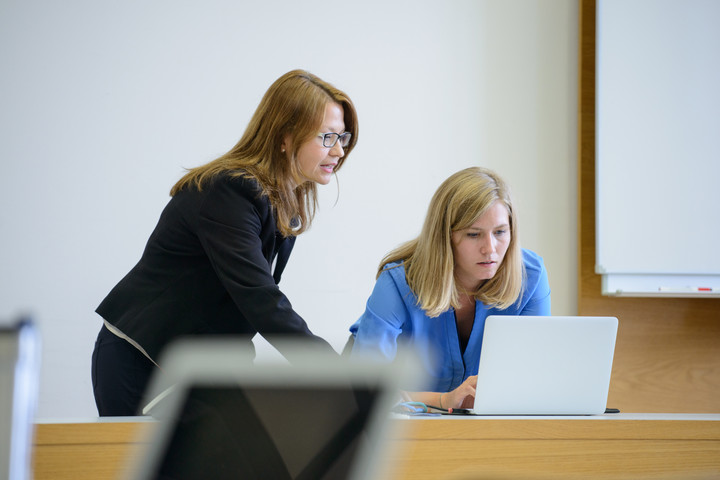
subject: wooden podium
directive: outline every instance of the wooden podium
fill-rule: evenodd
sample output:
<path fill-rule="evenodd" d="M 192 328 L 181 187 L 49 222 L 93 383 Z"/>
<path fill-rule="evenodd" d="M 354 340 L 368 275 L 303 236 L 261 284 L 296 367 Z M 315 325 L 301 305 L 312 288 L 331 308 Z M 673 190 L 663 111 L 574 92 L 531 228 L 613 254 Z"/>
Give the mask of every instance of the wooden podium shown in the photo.
<path fill-rule="evenodd" d="M 401 417 L 390 419 L 394 426 L 390 444 L 391 479 L 538 479 L 561 478 L 638 479 L 720 479 L 720 414 L 618 414 L 591 417 Z M 151 420 L 133 417 L 68 423 L 37 422 L 33 466 L 36 480 L 98 480 L 118 478 L 124 466 L 146 446 L 141 434 L 154 426 Z"/>

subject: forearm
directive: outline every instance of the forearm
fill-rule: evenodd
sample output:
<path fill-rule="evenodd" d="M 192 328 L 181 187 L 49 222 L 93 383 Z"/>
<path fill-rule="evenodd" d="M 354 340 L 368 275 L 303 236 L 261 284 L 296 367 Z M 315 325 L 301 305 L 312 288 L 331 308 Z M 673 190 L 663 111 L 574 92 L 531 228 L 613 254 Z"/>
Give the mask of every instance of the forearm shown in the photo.
<path fill-rule="evenodd" d="M 431 392 L 427 391 L 425 392 L 405 392 L 411 401 L 420 402 L 434 407 L 438 407 L 442 409 L 446 409 L 453 406 L 448 404 L 448 392 Z"/>
<path fill-rule="evenodd" d="M 455 389 L 449 392 L 406 392 L 407 396 L 412 400 L 443 409 L 460 408 L 467 408 L 473 403 L 476 391 L 477 376 L 472 376 L 465 379 L 462 384 Z"/>

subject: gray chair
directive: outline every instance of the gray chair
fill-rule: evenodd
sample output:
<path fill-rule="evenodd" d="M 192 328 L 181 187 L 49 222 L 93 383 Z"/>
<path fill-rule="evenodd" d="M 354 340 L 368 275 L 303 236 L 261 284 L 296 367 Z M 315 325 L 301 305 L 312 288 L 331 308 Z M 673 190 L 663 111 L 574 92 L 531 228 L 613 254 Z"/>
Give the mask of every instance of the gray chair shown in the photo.
<path fill-rule="evenodd" d="M 39 336 L 33 323 L 28 317 L 23 317 L 10 324 L 0 323 L 0 480 L 28 480 L 32 479 L 31 466 L 31 457 L 34 427 L 34 419 L 37 403 L 40 361 L 40 345 Z"/>

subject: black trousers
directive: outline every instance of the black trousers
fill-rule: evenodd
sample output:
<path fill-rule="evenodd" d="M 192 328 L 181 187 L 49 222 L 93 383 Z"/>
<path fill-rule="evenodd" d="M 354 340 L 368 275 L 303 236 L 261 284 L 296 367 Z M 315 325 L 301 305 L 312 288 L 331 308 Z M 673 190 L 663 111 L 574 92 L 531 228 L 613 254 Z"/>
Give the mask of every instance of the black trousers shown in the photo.
<path fill-rule="evenodd" d="M 103 325 L 98 335 L 92 356 L 92 365 L 91 370 L 93 390 L 96 404 L 100 416 L 132 416 L 141 414 L 142 404 L 145 390 L 152 375 L 158 367 L 141 352 L 127 341 L 113 334 Z"/>

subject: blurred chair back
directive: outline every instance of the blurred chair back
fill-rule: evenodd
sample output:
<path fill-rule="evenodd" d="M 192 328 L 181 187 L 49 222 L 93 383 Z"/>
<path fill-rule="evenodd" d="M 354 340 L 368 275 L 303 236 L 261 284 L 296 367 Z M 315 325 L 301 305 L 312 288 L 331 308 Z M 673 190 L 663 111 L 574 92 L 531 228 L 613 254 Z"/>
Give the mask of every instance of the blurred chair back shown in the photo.
<path fill-rule="evenodd" d="M 32 480 L 31 466 L 34 419 L 37 403 L 40 361 L 40 340 L 35 326 L 29 318 L 23 317 L 12 323 L 0 322 L 0 480 Z"/>

